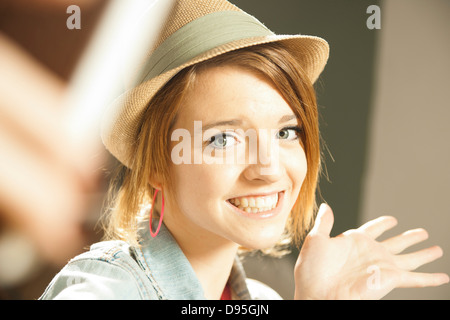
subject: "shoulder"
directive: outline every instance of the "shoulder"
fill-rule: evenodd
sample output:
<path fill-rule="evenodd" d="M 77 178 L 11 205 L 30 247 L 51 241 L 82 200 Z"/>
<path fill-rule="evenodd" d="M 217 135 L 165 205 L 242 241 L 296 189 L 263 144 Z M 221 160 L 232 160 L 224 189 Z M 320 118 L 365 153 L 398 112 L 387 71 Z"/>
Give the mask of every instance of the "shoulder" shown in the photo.
<path fill-rule="evenodd" d="M 105 241 L 93 245 L 89 251 L 83 253 L 69 261 L 67 265 L 55 276 L 40 298 L 44 300 L 49 299 L 152 299 L 155 294 L 148 283 L 148 279 L 139 266 L 133 256 L 133 251 L 128 244 L 122 241 Z"/>
<path fill-rule="evenodd" d="M 274 290 L 265 284 L 257 280 L 247 278 L 245 281 L 250 295 L 252 300 L 282 300 L 282 297 Z"/>

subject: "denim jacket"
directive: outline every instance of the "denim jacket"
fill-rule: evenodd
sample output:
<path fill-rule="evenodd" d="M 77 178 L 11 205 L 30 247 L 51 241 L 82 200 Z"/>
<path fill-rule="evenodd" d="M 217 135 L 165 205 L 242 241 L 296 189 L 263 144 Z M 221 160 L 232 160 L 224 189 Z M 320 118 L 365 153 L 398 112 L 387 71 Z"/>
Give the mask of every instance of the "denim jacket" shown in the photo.
<path fill-rule="evenodd" d="M 123 241 L 104 241 L 92 245 L 89 251 L 81 254 L 70 261 L 52 280 L 40 298 L 41 300 L 54 299 L 150 299 L 188 300 L 205 299 L 202 287 L 196 275 L 189 262 L 168 230 L 163 224 L 159 233 L 155 238 L 150 237 L 148 226 L 142 230 L 141 241 L 141 246 L 131 246 Z M 246 278 L 245 273 L 238 257 L 236 257 L 232 269 L 228 283 L 230 284 L 233 299 L 247 300 L 252 299 L 282 299 L 275 291 L 260 282 Z"/>

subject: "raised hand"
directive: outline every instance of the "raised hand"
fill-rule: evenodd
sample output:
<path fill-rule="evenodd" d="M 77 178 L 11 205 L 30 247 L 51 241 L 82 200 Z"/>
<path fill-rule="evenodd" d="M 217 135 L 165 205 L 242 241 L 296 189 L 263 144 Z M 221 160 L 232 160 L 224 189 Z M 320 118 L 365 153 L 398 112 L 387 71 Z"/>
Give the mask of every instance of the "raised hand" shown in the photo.
<path fill-rule="evenodd" d="M 295 267 L 295 299 L 380 299 L 395 288 L 438 286 L 449 282 L 448 274 L 441 273 L 423 273 L 413 272 L 416 268 L 440 258 L 443 253 L 441 248 L 436 246 L 406 254 L 399 254 L 405 249 L 428 238 L 427 232 L 422 229 L 415 229 L 383 241 L 375 241 L 379 236 L 396 225 L 397 221 L 392 217 L 386 216 L 373 220 L 354 230 L 349 230 L 336 237 L 329 237 L 334 221 L 332 210 L 328 205 L 322 204 L 320 208 L 313 228 L 306 238 L 303 245 Z"/>

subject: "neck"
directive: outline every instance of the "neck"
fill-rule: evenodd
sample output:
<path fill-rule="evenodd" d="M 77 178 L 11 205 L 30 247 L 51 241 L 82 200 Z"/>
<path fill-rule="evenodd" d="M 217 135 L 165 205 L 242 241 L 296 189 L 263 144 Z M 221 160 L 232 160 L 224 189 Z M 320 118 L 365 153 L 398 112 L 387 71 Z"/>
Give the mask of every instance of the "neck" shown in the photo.
<path fill-rule="evenodd" d="M 229 240 L 222 238 L 203 229 L 195 228 L 195 230 L 187 228 L 186 225 L 179 225 L 168 219 L 164 222 L 171 232 L 184 254 L 188 259 L 204 290 L 205 298 L 213 300 L 220 299 L 229 277 L 238 248 L 237 244 Z"/>
<path fill-rule="evenodd" d="M 229 278 L 230 274 L 237 251 L 237 247 L 234 243 L 233 245 L 228 245 L 212 247 L 202 252 L 201 250 L 189 250 L 192 248 L 186 249 L 182 249 L 194 270 L 203 288 L 206 299 L 215 300 L 220 299 L 226 284 Z"/>

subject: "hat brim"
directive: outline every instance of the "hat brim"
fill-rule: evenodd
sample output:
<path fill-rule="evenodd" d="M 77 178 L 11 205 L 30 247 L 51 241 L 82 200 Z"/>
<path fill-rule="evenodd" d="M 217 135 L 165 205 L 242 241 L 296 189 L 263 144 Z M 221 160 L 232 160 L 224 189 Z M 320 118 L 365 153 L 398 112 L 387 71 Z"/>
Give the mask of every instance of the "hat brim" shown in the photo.
<path fill-rule="evenodd" d="M 248 38 L 234 41 L 207 51 L 182 65 L 144 82 L 122 94 L 107 108 L 101 124 L 101 138 L 106 147 L 120 162 L 129 167 L 133 156 L 131 150 L 138 134 L 144 113 L 149 102 L 158 91 L 174 76 L 183 69 L 225 53 L 239 49 L 267 43 L 281 42 L 285 47 L 301 64 L 312 83 L 316 81 L 326 65 L 329 55 L 329 45 L 324 39 L 315 36 L 299 35 L 269 35 L 267 36 Z"/>

